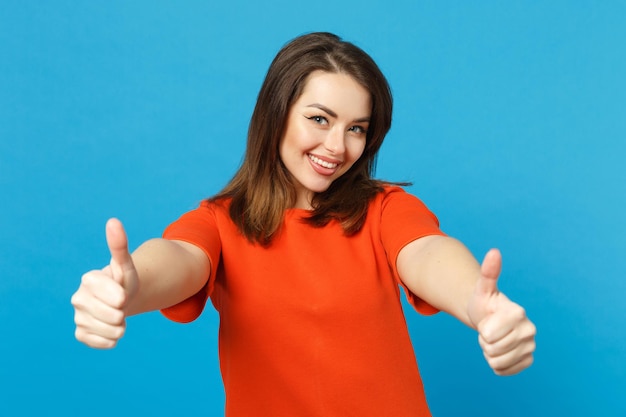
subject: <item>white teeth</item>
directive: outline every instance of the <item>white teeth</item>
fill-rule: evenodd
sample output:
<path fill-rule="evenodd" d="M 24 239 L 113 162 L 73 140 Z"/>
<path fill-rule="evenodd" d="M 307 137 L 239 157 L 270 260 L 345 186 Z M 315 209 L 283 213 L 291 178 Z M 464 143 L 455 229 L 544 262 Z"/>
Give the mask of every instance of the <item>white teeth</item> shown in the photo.
<path fill-rule="evenodd" d="M 326 168 L 332 169 L 338 166 L 338 164 L 336 163 L 330 163 L 322 160 L 313 155 L 309 154 L 308 155 L 308 156 L 313 162 Z"/>

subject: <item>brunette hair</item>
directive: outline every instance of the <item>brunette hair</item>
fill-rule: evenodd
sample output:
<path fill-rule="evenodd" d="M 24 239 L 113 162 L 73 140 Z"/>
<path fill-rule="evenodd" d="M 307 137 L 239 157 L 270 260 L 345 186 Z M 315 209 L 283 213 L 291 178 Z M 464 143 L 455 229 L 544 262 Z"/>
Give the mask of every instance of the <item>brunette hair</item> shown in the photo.
<path fill-rule="evenodd" d="M 371 94 L 372 107 L 365 148 L 361 156 L 347 172 L 333 182 L 327 190 L 315 195 L 312 202 L 313 211 L 305 221 L 314 226 L 321 227 L 334 219 L 340 222 L 346 234 L 351 235 L 360 230 L 366 218 L 368 203 L 382 189 L 383 183 L 372 178 L 374 172 L 377 153 L 391 125 L 392 111 L 392 95 L 386 79 L 372 58 L 358 47 L 330 33 L 319 32 L 307 34 L 296 38 L 284 46 L 275 57 L 269 68 L 259 94 L 249 127 L 247 146 L 243 163 L 233 178 L 219 194 L 209 200 L 214 201 L 225 198 L 231 198 L 229 212 L 230 216 L 239 229 L 250 241 L 268 245 L 282 223 L 284 212 L 295 204 L 296 194 L 290 175 L 279 156 L 279 145 L 284 133 L 289 110 L 302 93 L 308 76 L 314 71 L 319 70 L 331 73 L 343 73 L 350 76 Z"/>

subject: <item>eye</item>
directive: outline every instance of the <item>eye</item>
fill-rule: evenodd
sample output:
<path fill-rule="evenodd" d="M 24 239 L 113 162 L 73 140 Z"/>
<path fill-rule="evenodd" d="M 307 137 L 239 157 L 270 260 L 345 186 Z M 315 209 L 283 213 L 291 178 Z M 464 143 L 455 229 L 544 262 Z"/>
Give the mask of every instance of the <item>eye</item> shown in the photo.
<path fill-rule="evenodd" d="M 365 134 L 367 133 L 367 129 L 364 128 L 364 127 L 357 125 L 353 126 L 348 130 L 359 134 Z"/>
<path fill-rule="evenodd" d="M 305 117 L 310 120 L 311 120 L 316 123 L 322 125 L 328 124 L 328 120 L 323 116 L 317 115 L 315 116 Z"/>

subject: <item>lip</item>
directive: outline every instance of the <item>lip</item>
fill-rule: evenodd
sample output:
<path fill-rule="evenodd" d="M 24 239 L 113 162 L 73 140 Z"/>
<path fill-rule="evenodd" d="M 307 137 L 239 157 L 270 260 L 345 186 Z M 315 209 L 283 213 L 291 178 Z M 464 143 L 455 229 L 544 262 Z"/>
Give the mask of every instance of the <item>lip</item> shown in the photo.
<path fill-rule="evenodd" d="M 314 171 L 321 175 L 326 176 L 330 176 L 336 173 L 340 167 L 342 163 L 340 160 L 332 159 L 313 154 L 307 154 L 307 159 L 312 167 Z M 333 164 L 338 164 L 333 168 L 328 168 L 318 164 L 313 161 L 309 156 L 310 155 L 325 162 Z"/>

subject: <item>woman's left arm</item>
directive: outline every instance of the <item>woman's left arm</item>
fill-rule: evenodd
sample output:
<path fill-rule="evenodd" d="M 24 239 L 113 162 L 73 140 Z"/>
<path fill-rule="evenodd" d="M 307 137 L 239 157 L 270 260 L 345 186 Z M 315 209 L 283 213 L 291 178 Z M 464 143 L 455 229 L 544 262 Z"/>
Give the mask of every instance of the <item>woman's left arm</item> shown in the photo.
<path fill-rule="evenodd" d="M 478 331 L 478 340 L 488 363 L 497 375 L 513 375 L 532 365 L 535 346 L 536 327 L 527 317 L 524 309 L 507 298 L 497 287 L 497 282 L 501 269 L 501 256 L 499 251 L 494 249 L 488 252 L 481 266 L 466 247 L 456 239 L 442 236 L 426 236 L 410 243 L 401 250 L 397 259 L 397 269 L 402 281 L 412 293 L 433 306 L 452 315 Z"/>

